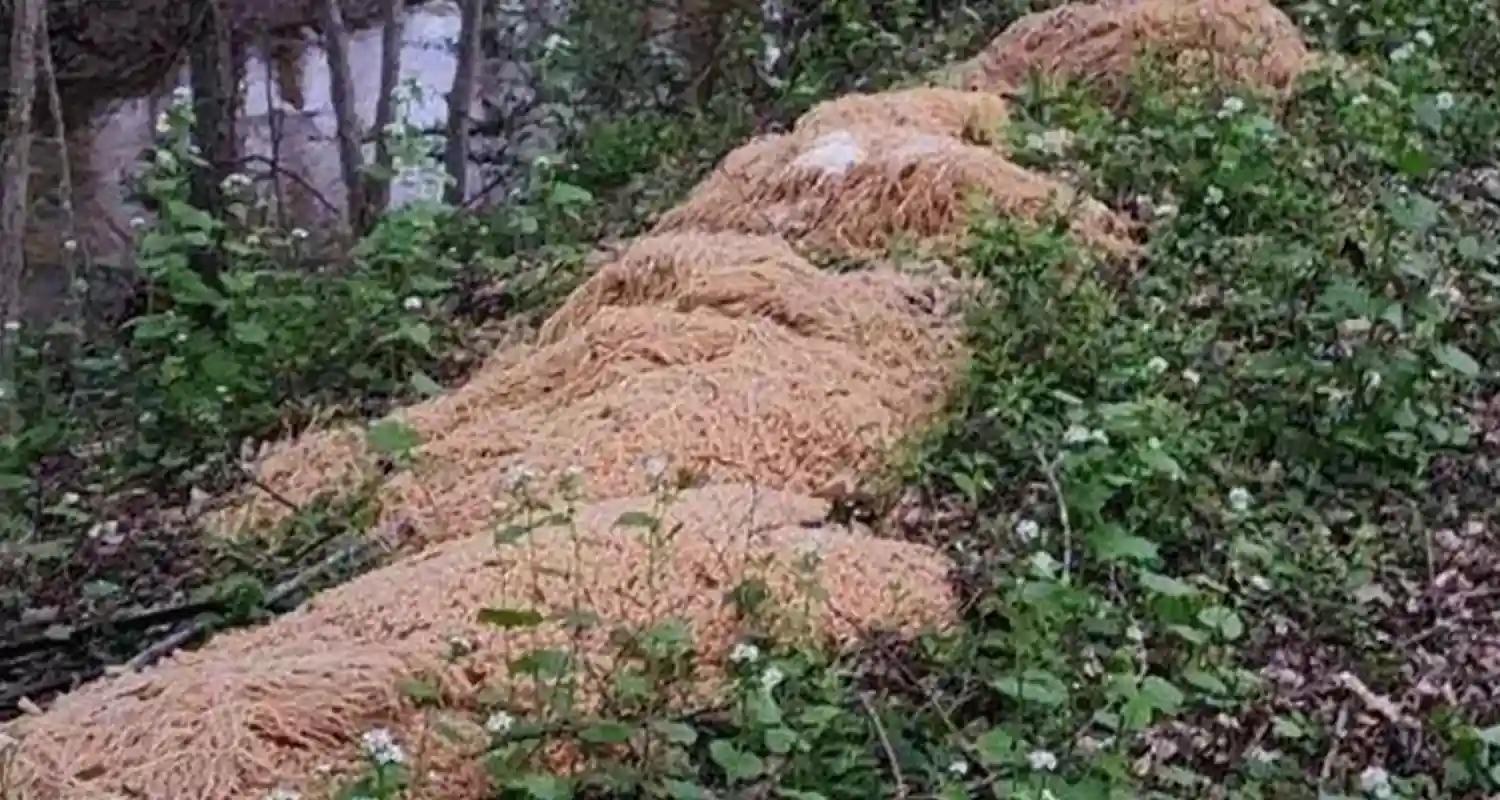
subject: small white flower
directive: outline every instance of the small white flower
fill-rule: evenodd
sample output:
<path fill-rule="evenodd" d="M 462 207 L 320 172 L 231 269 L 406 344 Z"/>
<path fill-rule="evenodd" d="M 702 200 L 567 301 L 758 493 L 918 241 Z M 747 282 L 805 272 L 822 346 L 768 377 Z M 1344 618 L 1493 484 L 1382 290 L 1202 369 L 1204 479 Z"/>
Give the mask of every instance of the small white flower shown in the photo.
<path fill-rule="evenodd" d="M 507 732 L 514 724 L 514 717 L 510 714 L 504 711 L 496 711 L 487 718 L 485 724 L 485 728 L 489 733 L 498 735 Z"/>
<path fill-rule="evenodd" d="M 1238 513 L 1243 513 L 1248 509 L 1251 502 L 1251 496 L 1249 491 L 1243 487 L 1235 487 L 1228 493 L 1228 502 L 1232 510 Z"/>
<path fill-rule="evenodd" d="M 260 246 L 261 242 L 259 235 L 255 234 L 251 234 L 246 237 L 246 244 L 252 247 L 256 247 Z"/>
<path fill-rule="evenodd" d="M 1419 29 L 1413 36 L 1414 40 L 1420 45 L 1424 47 L 1432 47 L 1435 41 L 1433 35 L 1425 29 Z"/>
<path fill-rule="evenodd" d="M 1028 765 L 1035 771 L 1049 772 L 1053 770 L 1057 767 L 1058 761 L 1056 757 L 1052 752 L 1045 750 L 1038 750 L 1030 752 L 1027 757 Z"/>
<path fill-rule="evenodd" d="M 535 472 L 526 463 L 518 463 L 511 466 L 506 472 L 505 483 L 510 491 L 519 491 L 528 485 L 535 477 Z"/>
<path fill-rule="evenodd" d="M 223 385 L 218 385 L 214 388 L 219 395 L 227 395 L 228 391 L 227 387 Z"/>
<path fill-rule="evenodd" d="M 1386 770 L 1377 766 L 1371 766 L 1363 770 L 1360 776 L 1360 786 L 1364 792 L 1378 798 L 1384 798 L 1392 796 L 1392 790 L 1390 784 L 1390 777 Z"/>
<path fill-rule="evenodd" d="M 158 115 L 155 125 L 155 129 L 158 134 L 166 134 L 171 132 L 171 124 L 169 116 L 164 112 Z"/>
<path fill-rule="evenodd" d="M 130 221 L 130 227 L 138 229 L 143 227 L 146 225 L 146 221 L 143 217 L 135 216 Z"/>
<path fill-rule="evenodd" d="M 1038 523 L 1030 519 L 1022 519 L 1015 524 L 1015 535 L 1024 542 L 1029 543 L 1035 541 L 1040 534 L 1040 527 Z"/>
<path fill-rule="evenodd" d="M 1072 132 L 1066 129 L 1053 129 L 1045 132 L 1040 138 L 1041 150 L 1055 156 L 1063 155 L 1071 145 L 1074 139 Z"/>
<path fill-rule="evenodd" d="M 665 458 L 658 456 L 654 456 L 647 459 L 645 463 L 645 471 L 648 479 L 655 483 L 660 482 L 665 476 L 668 468 L 668 464 Z"/>
<path fill-rule="evenodd" d="M 417 311 L 421 309 L 423 305 L 423 302 L 421 298 L 416 296 L 408 296 L 403 302 L 403 308 L 408 311 Z"/>
<path fill-rule="evenodd" d="M 1245 108 L 1245 104 L 1243 100 L 1236 96 L 1230 96 L 1224 100 L 1217 115 L 1222 119 L 1241 113 Z"/>
<path fill-rule="evenodd" d="M 1362 92 L 1356 94 L 1351 100 L 1351 105 L 1357 107 L 1367 105 L 1370 101 L 1369 96 Z"/>
<path fill-rule="evenodd" d="M 785 674 L 778 668 L 774 666 L 770 666 L 761 675 L 760 682 L 762 689 L 768 692 L 773 690 L 783 682 L 785 678 Z"/>
<path fill-rule="evenodd" d="M 1201 376 L 1197 371 L 1190 369 L 1184 369 L 1181 374 L 1181 376 L 1185 381 L 1194 386 L 1200 385 L 1201 380 Z"/>
<path fill-rule="evenodd" d="M 1044 579 L 1051 579 L 1056 575 L 1059 563 L 1052 555 L 1044 550 L 1038 550 L 1028 560 L 1028 564 L 1033 574 Z"/>
<path fill-rule="evenodd" d="M 1444 90 L 1436 95 L 1434 100 L 1436 108 L 1440 111 L 1446 111 L 1452 109 L 1455 104 L 1455 99 L 1453 94 Z"/>
<path fill-rule="evenodd" d="M 742 642 L 735 645 L 730 654 L 730 658 L 731 662 L 739 664 L 752 663 L 759 659 L 760 655 L 760 651 L 758 647 L 750 643 Z"/>
<path fill-rule="evenodd" d="M 71 238 L 64 241 L 62 245 L 65 252 L 71 253 L 76 252 L 78 245 L 77 241 Z"/>
<path fill-rule="evenodd" d="M 1086 427 L 1081 425 L 1073 424 L 1064 432 L 1064 440 L 1065 444 L 1073 445 L 1085 443 L 1092 440 L 1092 431 Z"/>
<path fill-rule="evenodd" d="M 545 40 L 543 44 L 543 48 L 546 53 L 550 54 L 560 49 L 570 46 L 571 42 L 566 38 L 556 33 L 551 33 Z"/>
<path fill-rule="evenodd" d="M 309 231 L 299 227 L 292 229 L 291 234 L 292 238 L 298 240 L 306 240 L 309 236 Z"/>
<path fill-rule="evenodd" d="M 1156 356 L 1149 360 L 1147 366 L 1148 371 L 1157 374 L 1164 373 L 1170 366 L 1166 359 L 1159 356 Z"/>
<path fill-rule="evenodd" d="M 389 729 L 373 729 L 361 736 L 361 744 L 369 757 L 379 764 L 399 764 L 405 762 L 405 755 Z"/>
<path fill-rule="evenodd" d="M 1273 763 L 1279 759 L 1280 753 L 1262 748 L 1257 746 L 1252 748 L 1248 751 L 1247 755 L 1251 760 L 1264 765 L 1268 765 Z"/>
<path fill-rule="evenodd" d="M 969 770 L 969 763 L 961 758 L 952 762 L 948 767 L 948 772 L 956 777 L 962 778 L 968 774 Z"/>

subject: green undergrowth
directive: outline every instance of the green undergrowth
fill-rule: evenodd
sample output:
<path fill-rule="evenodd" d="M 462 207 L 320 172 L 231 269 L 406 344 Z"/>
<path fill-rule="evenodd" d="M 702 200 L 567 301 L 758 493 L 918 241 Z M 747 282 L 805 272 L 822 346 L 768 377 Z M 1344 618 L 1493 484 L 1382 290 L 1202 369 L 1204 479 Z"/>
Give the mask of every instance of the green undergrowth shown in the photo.
<path fill-rule="evenodd" d="M 1402 10 L 1403 38 L 1378 49 L 1363 32 L 1359 70 L 1334 62 L 1305 78 L 1285 103 L 1222 87 L 1181 85 L 1143 69 L 1125 106 L 1110 109 L 1077 86 L 1033 86 L 1016 101 L 1008 137 L 1018 162 L 1061 175 L 1143 222 L 1144 254 L 1138 263 L 1101 263 L 1058 223 L 1036 226 L 984 215 L 958 268 L 986 283 L 968 318 L 972 358 L 945 416 L 903 462 L 907 508 L 884 532 L 944 548 L 965 610 L 958 630 L 907 640 L 873 635 L 851 653 L 792 645 L 762 624 L 763 587 L 752 574 L 725 592 L 745 626 L 720 703 L 685 714 L 676 700 L 692 678 L 692 630 L 669 615 L 647 629 L 613 631 L 625 666 L 609 676 L 590 675 L 563 650 L 519 655 L 513 682 L 480 699 L 481 753 L 500 797 L 1051 798 L 1440 798 L 1490 796 L 1500 789 L 1500 711 L 1486 687 L 1500 665 L 1486 588 L 1500 543 L 1492 529 L 1494 356 L 1500 329 L 1500 189 L 1488 185 L 1496 156 L 1497 98 L 1478 67 L 1455 60 L 1477 47 L 1441 4 Z M 418 790 L 417 769 L 380 734 L 360 793 L 389 798 Z M 547 770 L 537 754 L 562 741 L 580 749 L 587 768 L 566 776 Z M 524 629 L 547 621 L 529 608 L 488 609 L 486 621 Z M 659 511 L 622 517 L 621 524 L 669 542 Z M 570 705 L 582 685 L 606 699 L 585 715 Z M 501 526 L 505 547 L 529 534 L 530 524 Z M 543 509 L 530 522 L 568 525 L 568 514 Z M 540 706 L 516 687 L 547 688 Z M 418 701 L 438 694 L 421 683 L 409 688 Z M 662 510 L 675 495 L 662 483 Z"/>

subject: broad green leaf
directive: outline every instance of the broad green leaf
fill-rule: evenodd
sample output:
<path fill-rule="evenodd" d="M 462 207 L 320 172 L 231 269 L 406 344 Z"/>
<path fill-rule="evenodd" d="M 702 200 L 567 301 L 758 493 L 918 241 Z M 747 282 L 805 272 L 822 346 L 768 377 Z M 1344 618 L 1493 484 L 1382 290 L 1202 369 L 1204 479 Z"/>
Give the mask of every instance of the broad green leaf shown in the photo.
<path fill-rule="evenodd" d="M 1449 344 L 1445 344 L 1434 348 L 1433 355 L 1438 362 L 1449 369 L 1465 377 L 1473 378 L 1479 375 L 1481 368 L 1478 362 L 1470 355 L 1459 347 Z"/>
<path fill-rule="evenodd" d="M 256 345 L 266 344 L 270 338 L 270 333 L 265 327 L 254 321 L 235 322 L 231 327 L 232 334 L 236 340 L 243 344 Z"/>
<path fill-rule="evenodd" d="M 641 511 L 625 511 L 617 517 L 615 524 L 620 527 L 626 527 L 655 528 L 659 523 L 658 518 L 650 513 Z"/>
<path fill-rule="evenodd" d="M 390 456 L 407 454 L 422 444 L 420 434 L 412 427 L 396 420 L 383 420 L 370 426 L 367 433 L 367 443 L 371 450 L 377 454 Z"/>
<path fill-rule="evenodd" d="M 415 390 L 425 397 L 429 398 L 436 397 L 444 393 L 443 387 L 434 379 L 422 371 L 418 371 L 412 374 L 410 381 Z"/>
<path fill-rule="evenodd" d="M 579 732 L 579 737 L 585 741 L 596 744 L 616 744 L 628 741 L 636 729 L 621 722 L 605 720 L 593 723 Z"/>
<path fill-rule="evenodd" d="M 1153 593 L 1173 597 L 1187 597 L 1195 595 L 1197 591 L 1193 586 L 1176 578 L 1149 571 L 1143 571 L 1140 577 L 1141 583 L 1144 588 Z"/>
<path fill-rule="evenodd" d="M 652 727 L 668 741 L 674 744 L 686 746 L 693 744 L 697 739 L 698 735 L 696 730 L 690 726 L 680 722 L 664 721 L 652 723 Z"/>
<path fill-rule="evenodd" d="M 724 771 L 728 779 L 733 783 L 744 783 L 759 777 L 764 771 L 764 764 L 758 756 L 741 750 L 728 740 L 716 740 L 709 745 L 710 756 Z"/>
<path fill-rule="evenodd" d="M 999 677 L 991 682 L 991 686 L 998 691 L 1020 702 L 1052 707 L 1062 705 L 1068 699 L 1068 691 L 1066 685 L 1054 675 L 1043 670 L 1027 670 L 1022 673 Z"/>
<path fill-rule="evenodd" d="M 1017 743 L 1014 737 L 1003 728 L 997 726 L 975 740 L 974 745 L 978 757 L 986 766 L 998 766 L 1011 763 L 1015 758 L 1017 750 Z"/>
<path fill-rule="evenodd" d="M 1198 621 L 1206 627 L 1216 631 L 1226 640 L 1233 641 L 1239 638 L 1244 632 L 1244 625 L 1238 614 L 1232 609 L 1222 606 L 1211 606 L 1200 611 L 1198 615 Z"/>
<path fill-rule="evenodd" d="M 541 613 L 531 609 L 499 608 L 484 608 L 477 613 L 477 620 L 481 623 L 507 629 L 513 628 L 534 627 L 542 623 L 544 618 Z"/>
<path fill-rule="evenodd" d="M 1185 697 L 1181 690 L 1171 683 L 1157 676 L 1148 676 L 1141 683 L 1140 691 L 1151 703 L 1154 708 L 1166 714 L 1173 714 L 1177 712 L 1185 701 Z"/>

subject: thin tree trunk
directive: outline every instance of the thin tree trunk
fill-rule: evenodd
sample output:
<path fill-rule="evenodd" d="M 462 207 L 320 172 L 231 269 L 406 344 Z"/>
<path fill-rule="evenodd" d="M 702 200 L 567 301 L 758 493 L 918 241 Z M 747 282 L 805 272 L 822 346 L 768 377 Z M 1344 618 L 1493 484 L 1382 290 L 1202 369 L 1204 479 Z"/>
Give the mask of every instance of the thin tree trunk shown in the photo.
<path fill-rule="evenodd" d="M 331 81 L 331 97 L 336 119 L 338 147 L 343 177 L 347 194 L 346 203 L 349 225 L 354 232 L 365 230 L 364 216 L 367 206 L 363 199 L 362 161 L 360 144 L 361 134 L 356 113 L 353 83 L 349 65 L 350 44 L 338 0 L 320 0 L 322 32 Z"/>
<path fill-rule="evenodd" d="M 43 19 L 43 0 L 13 0 L 9 57 L 9 99 L 4 129 L 3 154 L 0 193 L 0 320 L 7 323 L 18 318 L 20 289 L 26 265 L 24 250 L 29 193 L 32 110 L 36 90 L 38 33 Z M 0 360 L 9 368 L 9 346 L 5 344 L 13 338 L 0 329 Z"/>
<path fill-rule="evenodd" d="M 386 210 L 390 201 L 393 162 L 387 130 L 394 120 L 394 99 L 400 77 L 400 69 L 402 42 L 402 0 L 382 0 L 382 56 L 380 89 L 375 118 L 376 146 L 376 169 L 367 175 L 366 191 L 367 215 L 365 219 L 367 226 L 373 226 L 375 219 Z M 368 233 L 367 227 L 360 233 Z"/>
<path fill-rule="evenodd" d="M 59 164 L 59 206 L 63 216 L 65 259 L 68 271 L 68 283 L 66 316 L 76 327 L 75 332 L 81 333 L 84 321 L 80 312 L 83 306 L 82 290 L 78 284 L 80 265 L 86 269 L 92 265 L 88 242 L 81 241 L 77 222 L 74 183 L 67 128 L 52 55 L 49 27 L 44 2 L 39 30 L 39 47 L 41 78 L 44 82 L 53 124 L 53 135 L 57 143 Z"/>
<path fill-rule="evenodd" d="M 224 207 L 222 188 L 224 179 L 237 162 L 238 150 L 234 127 L 237 93 L 238 68 L 233 64 L 235 47 L 225 10 L 217 0 L 199 0 L 199 21 L 196 40 L 190 51 L 190 77 L 194 107 L 193 135 L 204 163 L 193 170 L 190 189 L 190 204 L 218 219 L 222 218 Z M 195 249 L 192 256 L 193 268 L 210 288 L 217 290 L 222 287 L 223 253 L 217 236 L 204 245 Z M 216 317 L 204 308 L 202 322 L 216 326 Z"/>
<path fill-rule="evenodd" d="M 484 0 L 462 0 L 460 41 L 456 62 L 455 75 L 448 101 L 449 114 L 446 135 L 445 164 L 450 180 L 444 194 L 445 203 L 457 206 L 468 198 L 468 134 L 472 100 L 474 95 L 480 55 Z"/>

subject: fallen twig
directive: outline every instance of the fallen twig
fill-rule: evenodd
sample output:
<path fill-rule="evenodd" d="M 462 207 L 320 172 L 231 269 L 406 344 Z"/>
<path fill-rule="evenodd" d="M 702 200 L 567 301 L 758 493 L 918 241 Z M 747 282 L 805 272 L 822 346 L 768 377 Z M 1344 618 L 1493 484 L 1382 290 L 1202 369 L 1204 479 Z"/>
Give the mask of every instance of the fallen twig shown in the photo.
<path fill-rule="evenodd" d="M 362 555 L 375 544 L 370 540 L 362 540 L 341 549 L 272 589 L 264 598 L 261 604 L 261 609 L 269 609 L 307 586 L 312 580 L 346 561 Z M 137 671 L 157 661 L 206 632 L 215 620 L 211 617 L 200 620 L 145 649 L 127 662 L 119 671 Z"/>
<path fill-rule="evenodd" d="M 1405 728 L 1419 728 L 1420 724 L 1406 716 L 1393 701 L 1374 692 L 1356 676 L 1347 671 L 1338 674 L 1336 681 L 1360 699 L 1367 709 L 1383 717 L 1392 724 Z"/>
<path fill-rule="evenodd" d="M 898 759 L 885 728 L 869 698 L 869 693 L 862 691 L 859 695 L 860 701 L 876 732 L 886 754 L 893 778 L 897 786 L 895 797 L 904 799 L 908 794 L 908 789 L 903 776 Z"/>

